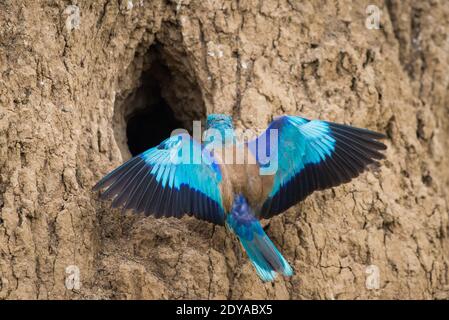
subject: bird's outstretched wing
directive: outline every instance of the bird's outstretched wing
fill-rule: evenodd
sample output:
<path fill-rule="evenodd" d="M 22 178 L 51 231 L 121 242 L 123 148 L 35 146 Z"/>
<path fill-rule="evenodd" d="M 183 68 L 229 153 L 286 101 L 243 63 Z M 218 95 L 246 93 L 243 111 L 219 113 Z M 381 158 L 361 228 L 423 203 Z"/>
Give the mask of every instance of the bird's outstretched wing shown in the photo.
<path fill-rule="evenodd" d="M 333 187 L 349 181 L 360 174 L 369 165 L 384 157 L 379 151 L 386 149 L 385 145 L 377 140 L 385 138 L 383 134 L 360 128 L 318 120 L 310 120 L 295 116 L 282 116 L 273 121 L 262 135 L 248 143 L 248 147 L 262 166 L 267 164 L 260 158 L 265 157 L 277 158 L 278 164 L 275 174 L 272 189 L 263 205 L 260 216 L 264 218 L 268 218 L 282 212 L 305 198 L 314 191 Z M 272 130 L 277 130 L 277 146 L 270 142 L 270 135 L 274 134 Z"/>
<path fill-rule="evenodd" d="M 220 168 L 213 159 L 202 161 L 202 153 L 207 157 L 208 153 L 203 153 L 203 146 L 187 134 L 178 134 L 170 137 L 156 147 L 150 149 L 131 159 L 107 175 L 94 186 L 93 191 L 107 188 L 101 195 L 101 199 L 114 199 L 111 206 L 116 207 L 122 206 L 124 210 L 131 209 L 137 213 L 143 212 L 147 216 L 152 214 L 156 217 L 169 216 L 180 217 L 185 214 L 193 215 L 200 219 L 223 225 L 224 221 L 224 213 L 220 189 L 221 175 Z"/>

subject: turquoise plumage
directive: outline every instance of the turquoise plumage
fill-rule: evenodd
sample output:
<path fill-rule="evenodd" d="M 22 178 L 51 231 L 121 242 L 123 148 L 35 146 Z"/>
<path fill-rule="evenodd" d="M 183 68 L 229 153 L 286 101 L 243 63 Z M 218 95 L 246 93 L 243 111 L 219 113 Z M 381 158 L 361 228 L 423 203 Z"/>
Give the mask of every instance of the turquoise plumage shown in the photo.
<path fill-rule="evenodd" d="M 286 210 L 316 190 L 323 190 L 349 181 L 364 171 L 367 166 L 384 157 L 381 151 L 387 147 L 378 140 L 384 138 L 382 134 L 368 130 L 319 120 L 310 120 L 296 116 L 283 116 L 275 119 L 261 135 L 252 141 L 241 143 L 237 141 L 231 117 L 220 114 L 208 115 L 206 124 L 207 128 L 202 144 L 194 139 L 186 132 L 171 136 L 158 145 L 131 159 L 107 175 L 96 184 L 94 190 L 105 189 L 101 195 L 101 199 L 113 199 L 112 206 L 157 217 L 179 217 L 186 214 L 220 225 L 224 225 L 237 236 L 262 281 L 272 281 L 278 272 L 288 277 L 293 275 L 293 269 L 268 237 L 259 222 L 260 218 L 269 218 Z M 239 150 L 246 151 L 255 163 L 228 163 L 226 154 L 235 154 Z"/>
<path fill-rule="evenodd" d="M 244 196 L 240 194 L 236 196 L 230 213 L 226 219 L 227 226 L 236 234 L 248 255 L 258 274 L 263 281 L 270 281 L 274 280 L 277 271 L 287 276 L 293 275 L 293 271 L 291 267 L 266 234 L 257 218 L 247 202 Z"/>

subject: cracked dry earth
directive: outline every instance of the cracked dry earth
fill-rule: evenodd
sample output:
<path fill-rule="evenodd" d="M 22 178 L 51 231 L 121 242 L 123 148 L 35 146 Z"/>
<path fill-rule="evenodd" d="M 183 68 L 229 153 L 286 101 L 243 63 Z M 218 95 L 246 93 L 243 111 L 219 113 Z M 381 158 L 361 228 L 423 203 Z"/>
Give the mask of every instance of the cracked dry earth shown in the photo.
<path fill-rule="evenodd" d="M 0 0 L 0 299 L 169 298 L 233 299 L 248 298 L 273 299 L 449 299 L 449 273 L 448 204 L 449 170 L 447 152 L 449 137 L 449 8 L 447 1 L 388 1 L 204 0 L 167 1 L 159 0 L 40 1 Z M 237 127 L 263 129 L 274 116 L 286 113 L 347 123 L 387 133 L 387 158 L 379 168 L 372 168 L 349 184 L 311 195 L 307 200 L 266 223 L 267 232 L 297 272 L 292 278 L 279 278 L 273 283 L 261 283 L 235 239 L 222 228 L 190 218 L 157 220 L 114 211 L 89 190 L 100 177 L 130 157 L 126 140 L 126 121 L 135 108 L 153 98 L 141 88 L 146 74 L 158 86 L 159 94 L 184 126 L 212 111 L 233 114 Z M 380 29 L 366 28 L 367 4 L 375 5 L 380 11 Z M 65 280 L 79 269 L 80 285 L 67 289 Z"/>

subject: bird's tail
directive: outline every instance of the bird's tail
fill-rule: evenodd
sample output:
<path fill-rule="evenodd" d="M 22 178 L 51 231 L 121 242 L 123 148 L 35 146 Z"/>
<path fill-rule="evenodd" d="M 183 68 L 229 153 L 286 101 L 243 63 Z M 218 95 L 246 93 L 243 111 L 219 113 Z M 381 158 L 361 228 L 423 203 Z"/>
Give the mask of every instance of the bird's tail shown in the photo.
<path fill-rule="evenodd" d="M 293 270 L 289 264 L 265 233 L 259 221 L 252 212 L 246 200 L 243 196 L 237 196 L 234 202 L 233 207 L 230 213 L 227 217 L 226 223 L 231 230 L 236 234 L 260 277 L 264 281 L 273 281 L 277 272 L 281 273 L 287 276 L 293 275 Z"/>

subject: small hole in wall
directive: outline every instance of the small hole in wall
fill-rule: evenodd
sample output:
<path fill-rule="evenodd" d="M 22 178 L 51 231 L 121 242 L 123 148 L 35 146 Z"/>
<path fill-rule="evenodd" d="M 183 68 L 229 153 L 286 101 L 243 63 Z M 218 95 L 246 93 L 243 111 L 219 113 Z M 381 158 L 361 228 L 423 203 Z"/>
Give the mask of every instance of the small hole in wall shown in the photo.
<path fill-rule="evenodd" d="M 141 108 L 137 108 L 127 116 L 126 123 L 127 146 L 132 156 L 138 155 L 148 149 L 157 145 L 171 134 L 173 130 L 184 127 L 181 121 L 177 120 L 172 109 L 161 96 L 160 91 L 153 80 L 145 73 L 141 88 L 143 94 L 144 104 Z M 151 95 L 151 99 L 145 99 L 146 95 Z"/>
<path fill-rule="evenodd" d="M 137 112 L 131 116 L 127 123 L 127 142 L 130 153 L 134 156 L 139 154 L 152 147 L 157 145 L 171 134 L 172 130 L 182 127 L 182 124 L 174 118 L 173 112 L 167 104 L 163 100 L 158 106 L 158 110 L 152 109 L 150 108 Z"/>
<path fill-rule="evenodd" d="M 133 89 L 124 90 L 116 99 L 114 119 L 114 132 L 117 143 L 122 153 L 123 160 L 136 155 L 152 147 L 157 146 L 160 142 L 169 137 L 173 130 L 181 128 L 191 131 L 193 120 L 203 120 L 206 112 L 200 89 L 191 71 L 188 67 L 188 61 L 183 61 L 184 55 L 174 57 L 165 53 L 161 48 L 154 47 L 142 56 L 135 59 L 139 67 L 134 66 L 129 70 L 135 70 L 141 74 L 126 75 L 127 79 L 138 79 Z"/>

